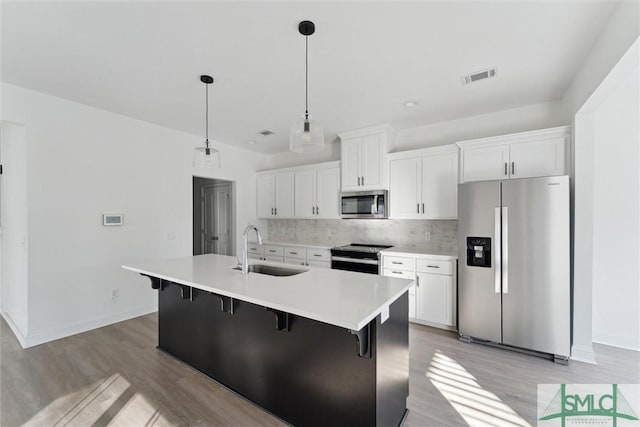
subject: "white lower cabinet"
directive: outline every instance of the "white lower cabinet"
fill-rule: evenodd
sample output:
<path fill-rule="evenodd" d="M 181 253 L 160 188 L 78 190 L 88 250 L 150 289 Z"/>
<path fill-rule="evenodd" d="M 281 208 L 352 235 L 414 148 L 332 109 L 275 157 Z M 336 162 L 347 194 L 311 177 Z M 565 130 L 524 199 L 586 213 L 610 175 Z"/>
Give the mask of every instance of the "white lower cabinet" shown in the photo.
<path fill-rule="evenodd" d="M 396 253 L 389 255 L 382 254 L 383 275 L 387 277 L 394 277 L 415 280 L 416 284 L 409 289 L 409 321 L 447 329 L 456 329 L 456 260 L 451 260 L 430 258 L 426 255 L 406 254 Z"/>
<path fill-rule="evenodd" d="M 416 296 L 416 317 L 424 321 L 450 326 L 454 326 L 453 311 L 453 276 L 424 273 L 417 273 Z"/>
<path fill-rule="evenodd" d="M 248 247 L 248 255 L 250 259 L 263 260 L 284 263 L 299 266 L 309 266 L 330 269 L 331 265 L 330 259 L 331 255 L 328 248 L 317 247 L 289 246 L 283 243 L 282 244 L 266 243 L 262 245 L 258 245 L 252 242 Z"/>
<path fill-rule="evenodd" d="M 308 262 L 307 260 L 307 265 L 314 267 L 321 268 L 331 269 L 331 263 L 327 261 L 321 261 L 309 260 Z"/>
<path fill-rule="evenodd" d="M 284 262 L 284 258 L 282 256 L 270 255 L 266 255 L 263 257 L 265 261 L 278 262 L 282 263 Z"/>

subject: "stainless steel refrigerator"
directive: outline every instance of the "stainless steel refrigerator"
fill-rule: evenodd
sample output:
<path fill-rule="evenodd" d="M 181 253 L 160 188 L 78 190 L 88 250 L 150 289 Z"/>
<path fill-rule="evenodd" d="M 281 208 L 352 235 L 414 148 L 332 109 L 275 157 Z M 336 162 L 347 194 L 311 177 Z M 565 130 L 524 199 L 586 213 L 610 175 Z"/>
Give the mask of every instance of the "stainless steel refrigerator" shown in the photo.
<path fill-rule="evenodd" d="M 465 183 L 459 185 L 459 274 L 458 297 L 459 333 L 462 340 L 475 339 L 550 354 L 558 362 L 565 362 L 570 354 L 570 271 L 569 178 L 565 176 Z"/>

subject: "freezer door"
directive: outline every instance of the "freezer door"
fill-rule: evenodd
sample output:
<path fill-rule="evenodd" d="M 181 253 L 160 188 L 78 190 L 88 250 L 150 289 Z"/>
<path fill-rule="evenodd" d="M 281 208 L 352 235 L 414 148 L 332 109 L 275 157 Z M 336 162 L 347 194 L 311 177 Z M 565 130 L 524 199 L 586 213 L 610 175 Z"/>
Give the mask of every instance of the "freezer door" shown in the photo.
<path fill-rule="evenodd" d="M 478 182 L 460 184 L 458 190 L 458 225 L 459 251 L 458 300 L 459 334 L 497 342 L 501 340 L 500 252 L 500 181 Z M 481 258 L 483 254 L 474 250 L 483 251 L 488 239 L 490 239 L 490 267 Z M 476 254 L 478 262 L 473 265 Z"/>
<path fill-rule="evenodd" d="M 570 347 L 570 288 L 569 181 L 567 176 L 538 178 L 511 180 L 502 182 L 503 278 L 502 288 L 503 344 L 569 357 Z"/>

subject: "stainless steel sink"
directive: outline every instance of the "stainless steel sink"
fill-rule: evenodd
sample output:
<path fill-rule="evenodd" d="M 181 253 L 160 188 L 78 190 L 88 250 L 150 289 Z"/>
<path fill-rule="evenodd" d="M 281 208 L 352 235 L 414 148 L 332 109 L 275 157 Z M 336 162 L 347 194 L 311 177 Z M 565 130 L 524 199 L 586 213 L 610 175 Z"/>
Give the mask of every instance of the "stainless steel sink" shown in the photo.
<path fill-rule="evenodd" d="M 274 276 L 291 276 L 302 273 L 309 270 L 294 269 L 282 267 L 268 265 L 254 264 L 248 266 L 249 273 L 253 273 L 264 274 Z M 234 267 L 234 270 L 241 270 L 241 267 Z"/>

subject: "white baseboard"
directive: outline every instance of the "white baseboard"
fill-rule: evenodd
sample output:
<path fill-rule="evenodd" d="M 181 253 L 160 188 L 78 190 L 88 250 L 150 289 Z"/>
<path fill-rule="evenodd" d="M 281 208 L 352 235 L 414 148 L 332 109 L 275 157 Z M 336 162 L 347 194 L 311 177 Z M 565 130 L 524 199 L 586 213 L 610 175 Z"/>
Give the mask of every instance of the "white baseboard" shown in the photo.
<path fill-rule="evenodd" d="M 158 310 L 155 304 L 152 306 L 147 306 L 113 314 L 99 318 L 75 324 L 70 326 L 29 334 L 21 340 L 19 336 L 18 339 L 23 348 L 31 347 L 51 341 L 106 326 L 133 318 L 152 313 Z"/>
<path fill-rule="evenodd" d="M 22 347 L 24 348 L 27 346 L 25 345 L 26 341 L 25 336 L 21 330 L 14 321 L 11 317 L 9 313 L 2 311 L 2 316 L 5 320 Z"/>
<path fill-rule="evenodd" d="M 572 348 L 570 360 L 575 361 L 591 364 L 597 365 L 595 358 L 595 354 L 593 350 L 592 346 L 585 347 L 581 346 L 573 345 Z"/>
<path fill-rule="evenodd" d="M 640 351 L 640 341 L 621 337 L 593 332 L 593 342 L 606 345 L 634 351 Z"/>

